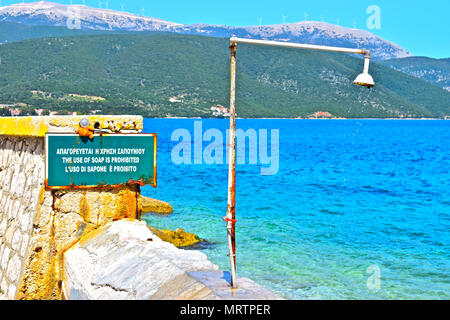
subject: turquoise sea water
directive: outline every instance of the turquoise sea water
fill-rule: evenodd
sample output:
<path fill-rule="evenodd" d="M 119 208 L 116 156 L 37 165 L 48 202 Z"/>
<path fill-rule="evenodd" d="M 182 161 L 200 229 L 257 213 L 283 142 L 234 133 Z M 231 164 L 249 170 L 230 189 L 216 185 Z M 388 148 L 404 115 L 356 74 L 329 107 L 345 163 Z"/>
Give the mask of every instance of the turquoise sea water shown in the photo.
<path fill-rule="evenodd" d="M 340 120 L 262 120 L 237 119 L 237 127 L 244 129 L 279 129 L 279 173 L 266 177 L 260 174 L 260 165 L 237 165 L 236 205 L 237 271 L 238 275 L 248 277 L 288 299 L 450 299 L 450 121 Z M 194 121 L 202 121 L 203 132 L 210 128 L 220 129 L 224 134 L 230 123 L 225 119 L 144 119 L 144 131 L 158 133 L 158 188 L 144 187 L 142 191 L 144 195 L 170 202 L 174 208 L 174 214 L 166 218 L 149 215 L 143 216 L 147 223 L 159 228 L 175 229 L 181 227 L 215 244 L 202 251 L 223 270 L 229 270 L 226 225 L 222 220 L 227 208 L 227 165 L 175 165 L 171 159 L 171 151 L 179 142 L 170 140 L 174 129 L 186 128 L 194 138 Z M 379 279 L 379 287 L 373 286 L 374 280 Z"/>

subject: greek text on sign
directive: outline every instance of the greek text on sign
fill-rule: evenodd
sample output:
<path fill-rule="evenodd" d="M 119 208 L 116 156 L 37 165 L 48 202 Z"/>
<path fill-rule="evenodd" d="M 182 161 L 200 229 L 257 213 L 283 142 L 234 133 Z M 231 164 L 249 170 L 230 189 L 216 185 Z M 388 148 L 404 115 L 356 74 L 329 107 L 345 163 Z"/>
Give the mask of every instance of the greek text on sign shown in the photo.
<path fill-rule="evenodd" d="M 46 134 L 46 188 L 54 189 L 77 186 L 77 187 L 114 186 L 127 183 L 138 183 L 142 185 L 149 184 L 156 187 L 156 134 L 127 134 L 95 135 L 92 140 L 75 134 Z"/>

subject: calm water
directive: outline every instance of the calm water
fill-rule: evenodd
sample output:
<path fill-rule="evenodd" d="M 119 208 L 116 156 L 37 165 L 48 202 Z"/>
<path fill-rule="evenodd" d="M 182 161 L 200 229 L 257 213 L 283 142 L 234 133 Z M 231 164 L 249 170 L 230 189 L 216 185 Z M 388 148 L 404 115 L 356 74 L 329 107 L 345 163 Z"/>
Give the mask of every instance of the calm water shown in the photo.
<path fill-rule="evenodd" d="M 260 165 L 238 165 L 237 170 L 237 275 L 248 277 L 289 299 L 450 299 L 450 121 L 330 120 L 237 120 L 237 127 L 245 129 L 279 129 L 280 153 L 278 174 L 271 176 L 260 176 Z M 174 229 L 181 227 L 217 245 L 202 251 L 223 270 L 229 270 L 229 261 L 227 256 L 226 225 L 222 220 L 227 207 L 227 165 L 175 165 L 171 160 L 171 151 L 178 142 L 171 142 L 171 133 L 178 128 L 185 128 L 194 135 L 194 119 L 144 119 L 145 132 L 158 132 L 158 188 L 144 187 L 142 194 L 170 202 L 174 208 L 174 214 L 166 218 L 147 215 L 143 218 L 154 227 Z M 203 131 L 214 127 L 225 132 L 229 120 L 202 120 Z M 379 289 L 371 285 L 376 278 L 379 270 Z"/>

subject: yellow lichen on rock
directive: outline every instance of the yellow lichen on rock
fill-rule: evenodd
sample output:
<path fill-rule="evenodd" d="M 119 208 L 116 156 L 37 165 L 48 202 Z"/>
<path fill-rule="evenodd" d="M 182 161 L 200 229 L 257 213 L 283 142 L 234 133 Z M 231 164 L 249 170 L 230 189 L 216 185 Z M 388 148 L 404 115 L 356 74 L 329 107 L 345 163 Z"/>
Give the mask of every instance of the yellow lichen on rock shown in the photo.
<path fill-rule="evenodd" d="M 22 279 L 22 282 L 17 295 L 17 299 L 57 300 L 62 299 L 63 269 L 63 253 L 83 237 L 100 227 L 110 222 L 127 218 L 136 218 L 138 188 L 134 186 L 124 186 L 116 189 L 82 191 L 46 192 L 41 194 L 38 213 L 34 222 L 36 230 L 31 240 L 30 251 Z"/>
<path fill-rule="evenodd" d="M 168 203 L 163 201 L 158 200 L 143 196 L 139 196 L 139 201 L 142 207 L 142 213 L 154 213 L 158 214 L 167 215 L 172 214 L 173 210 L 172 206 Z"/>
<path fill-rule="evenodd" d="M 196 244 L 202 240 L 196 235 L 192 233 L 185 232 L 183 229 L 179 228 L 175 231 L 168 230 L 164 229 L 160 230 L 156 228 L 149 226 L 149 228 L 152 232 L 154 234 L 162 240 L 173 244 L 177 247 L 181 248 L 190 246 Z"/>
<path fill-rule="evenodd" d="M 126 218 L 139 218 L 139 209 L 136 192 L 133 187 L 124 187 L 120 189 L 115 189 L 104 191 L 99 194 L 99 204 L 101 213 L 100 215 L 100 219 L 105 219 L 109 222 Z M 100 223 L 105 225 L 105 220 Z"/>
<path fill-rule="evenodd" d="M 114 132 L 124 130 L 141 131 L 143 128 L 143 118 L 140 116 L 99 116 L 63 116 L 41 117 L 0 117 L 0 135 L 39 137 L 45 137 L 46 132 L 71 132 L 75 133 L 79 126 L 79 121 L 84 118 L 87 118 L 96 129 L 105 129 Z"/>
<path fill-rule="evenodd" d="M 23 136 L 45 136 L 45 133 L 48 132 L 48 124 L 43 121 L 39 121 L 39 119 L 35 117 L 9 117 L 5 118 L 3 116 L 0 120 L 0 132 L 2 135 Z"/>

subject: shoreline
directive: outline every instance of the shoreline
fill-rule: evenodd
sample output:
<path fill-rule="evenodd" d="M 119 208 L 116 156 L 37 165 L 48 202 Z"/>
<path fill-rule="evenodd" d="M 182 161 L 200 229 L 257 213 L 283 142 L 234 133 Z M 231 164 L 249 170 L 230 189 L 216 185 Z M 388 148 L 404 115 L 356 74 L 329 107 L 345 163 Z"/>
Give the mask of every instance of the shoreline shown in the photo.
<path fill-rule="evenodd" d="M 236 117 L 237 120 L 417 120 L 421 121 L 442 120 L 450 120 L 450 119 L 440 118 L 277 118 L 269 118 L 265 117 L 259 118 L 246 118 Z M 143 116 L 144 119 L 175 119 L 179 120 L 184 119 L 195 119 L 199 120 L 208 119 L 221 119 L 228 120 L 229 118 L 205 117 L 151 117 L 147 117 Z"/>

